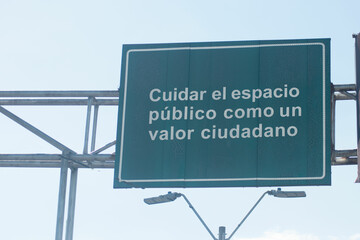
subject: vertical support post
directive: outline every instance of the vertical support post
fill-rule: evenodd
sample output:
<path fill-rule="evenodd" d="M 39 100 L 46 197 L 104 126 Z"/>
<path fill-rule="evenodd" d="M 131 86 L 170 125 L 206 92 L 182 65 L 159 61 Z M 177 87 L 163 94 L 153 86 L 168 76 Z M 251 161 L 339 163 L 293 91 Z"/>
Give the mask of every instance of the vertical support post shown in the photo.
<path fill-rule="evenodd" d="M 219 240 L 226 240 L 225 235 L 226 237 L 226 228 L 224 226 L 220 226 L 219 229 Z"/>
<path fill-rule="evenodd" d="M 68 240 L 72 240 L 73 238 L 74 221 L 75 213 L 76 192 L 77 184 L 78 168 L 71 168 L 70 188 L 69 193 L 68 212 L 66 230 L 66 234 L 65 239 Z"/>
<path fill-rule="evenodd" d="M 56 232 L 55 240 L 62 240 L 63 234 L 64 217 L 65 211 L 66 190 L 67 182 L 68 161 L 66 159 L 62 158 L 62 162 L 60 174 L 60 184 L 59 188 L 58 205 L 57 215 Z"/>
<path fill-rule="evenodd" d="M 86 154 L 88 153 L 88 147 L 89 135 L 90 123 L 91 111 L 93 99 L 94 98 L 90 97 L 88 99 L 87 116 L 86 120 L 85 133 L 84 146 L 83 153 Z"/>
<path fill-rule="evenodd" d="M 335 115 L 336 103 L 334 91 L 334 87 L 332 83 L 331 86 L 331 162 L 336 162 L 335 149 Z"/>
<path fill-rule="evenodd" d="M 357 153 L 358 169 L 358 173 L 357 178 L 355 181 L 356 183 L 360 183 L 360 33 L 358 34 L 354 34 L 353 36 L 355 39 L 355 51 L 356 71 L 356 97 L 357 117 Z"/>
<path fill-rule="evenodd" d="M 76 194 L 77 184 L 78 172 L 78 168 L 72 168 L 71 171 L 70 185 L 69 198 L 68 215 L 66 229 L 66 234 L 65 239 L 68 240 L 72 240 L 73 238 L 74 221 L 75 213 Z M 94 99 L 93 97 L 89 97 L 88 99 L 87 114 L 86 118 L 85 135 L 83 153 L 86 154 L 88 153 L 89 138 L 90 126 L 91 114 L 91 110 Z M 91 149 L 95 143 L 94 134 L 95 131 L 96 133 L 96 126 L 98 111 L 98 105 L 96 109 L 95 107 L 94 119 L 93 134 L 92 140 L 92 144 Z"/>
<path fill-rule="evenodd" d="M 97 121 L 98 117 L 99 105 L 95 105 L 94 107 L 94 111 L 93 126 L 92 136 L 91 147 L 91 152 L 95 150 L 96 133 L 97 129 Z"/>

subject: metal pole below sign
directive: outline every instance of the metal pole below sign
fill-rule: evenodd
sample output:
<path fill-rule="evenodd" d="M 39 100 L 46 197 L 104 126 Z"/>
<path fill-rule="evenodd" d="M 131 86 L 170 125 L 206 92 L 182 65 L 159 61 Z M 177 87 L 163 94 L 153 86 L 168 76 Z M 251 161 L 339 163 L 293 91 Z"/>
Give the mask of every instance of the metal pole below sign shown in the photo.
<path fill-rule="evenodd" d="M 60 176 L 60 183 L 58 201 L 57 221 L 56 228 L 56 233 L 55 240 L 62 240 L 63 238 L 63 228 L 65 211 L 66 197 L 67 176 L 68 168 L 68 160 L 62 158 L 62 162 Z"/>
<path fill-rule="evenodd" d="M 357 155 L 358 169 L 358 173 L 357 178 L 355 182 L 360 184 L 360 98 L 360 93 L 359 95 L 360 87 L 360 33 L 358 34 L 354 34 L 353 36 L 355 39 L 355 55 L 356 63 L 355 61 L 356 69 L 356 97 L 357 119 Z"/>

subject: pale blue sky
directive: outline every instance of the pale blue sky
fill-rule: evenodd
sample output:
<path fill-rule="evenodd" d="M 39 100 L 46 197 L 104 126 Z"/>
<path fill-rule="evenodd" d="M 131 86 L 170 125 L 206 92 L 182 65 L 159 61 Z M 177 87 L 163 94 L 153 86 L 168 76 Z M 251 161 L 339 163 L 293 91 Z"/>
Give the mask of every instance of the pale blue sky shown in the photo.
<path fill-rule="evenodd" d="M 355 83 L 354 52 L 354 41 L 351 35 L 360 31 L 359 1 L 192 1 L 12 1 L 2 0 L 0 4 L 0 74 L 1 90 L 116 90 L 119 86 L 122 43 L 149 43 L 260 40 L 315 38 L 331 38 L 331 81 L 335 84 Z M 166 193 L 168 189 L 124 190 L 113 189 L 113 170 L 90 170 L 82 169 L 79 174 L 74 236 L 75 240 L 118 239 L 155 239 L 159 240 L 210 239 L 208 234 L 182 199 L 170 204 L 149 207 L 142 202 L 143 198 Z M 329 240 L 360 240 L 360 231 L 358 226 L 360 186 L 353 183 L 356 177 L 356 166 L 332 167 L 332 187 L 300 187 L 284 189 L 306 190 L 308 197 L 304 199 L 278 199 L 267 196 L 233 238 L 239 240 L 279 240 L 288 239 Z M 0 239 L 14 240 L 23 239 L 45 240 L 54 239 L 60 169 L 20 169 L 0 168 Z M 216 235 L 220 225 L 226 226 L 228 234 L 233 230 L 264 191 L 272 188 L 227 188 L 223 189 L 172 189 L 186 194 Z M 79 152 L 82 148 L 85 119 L 85 108 L 67 107 L 36 107 L 32 108 L 6 107 L 50 135 Z M 36 138 L 0 114 L 0 153 L 58 153 L 54 148 Z M 355 106 L 354 102 L 342 102 L 337 104 L 336 149 L 356 148 Z M 117 108 L 108 107 L 100 110 L 98 147 L 115 140 Z"/>

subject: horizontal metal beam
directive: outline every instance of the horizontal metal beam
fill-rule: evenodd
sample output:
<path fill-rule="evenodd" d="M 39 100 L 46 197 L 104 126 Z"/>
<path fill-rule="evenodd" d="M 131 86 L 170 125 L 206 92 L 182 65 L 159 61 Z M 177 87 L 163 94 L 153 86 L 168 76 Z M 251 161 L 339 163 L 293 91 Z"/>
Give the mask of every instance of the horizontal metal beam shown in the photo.
<path fill-rule="evenodd" d="M 23 167 L 46 168 L 60 168 L 62 163 L 61 159 L 64 158 L 69 161 L 69 167 L 78 168 L 114 168 L 115 155 L 109 154 L 90 155 L 86 154 L 72 154 L 68 155 L 54 154 L 0 154 L 0 167 Z M 91 163 L 91 167 L 87 164 Z"/>
<path fill-rule="evenodd" d="M 354 84 L 343 84 L 341 85 L 333 85 L 334 89 L 334 92 L 335 100 L 356 100 L 356 94 L 355 89 L 356 91 L 356 85 Z"/>
<path fill-rule="evenodd" d="M 92 105 L 118 105 L 118 101 L 119 93 L 118 91 L 0 91 L 0 98 L 21 98 L 19 99 L 0 99 L 0 105 L 33 105 L 37 106 L 42 105 L 65 105 L 63 106 L 72 105 L 87 105 L 88 103 L 87 99 L 20 99 L 25 97 L 36 98 L 48 97 L 55 98 L 71 97 L 72 98 L 89 98 L 87 97 L 107 98 L 112 97 L 116 99 L 96 99 Z M 356 95 L 355 90 L 355 84 L 346 84 L 341 85 L 334 85 L 335 97 L 336 100 L 354 100 Z"/>
<path fill-rule="evenodd" d="M 54 154 L 0 154 L 0 167 L 23 167 L 46 168 L 56 168 L 61 167 L 61 159 L 66 158 L 69 162 L 69 167 L 84 168 L 114 168 L 115 154 L 98 154 L 94 155 L 88 154 L 72 154 L 68 155 Z M 357 163 L 356 150 L 335 150 L 335 161 L 332 162 L 332 165 L 352 165 Z M 88 165 L 90 162 L 90 166 Z"/>
<path fill-rule="evenodd" d="M 334 86 L 334 90 L 337 91 L 355 91 L 356 89 L 356 85 L 354 84 L 338 84 L 336 85 L 332 85 Z"/>
<path fill-rule="evenodd" d="M 0 91 L 0 97 L 10 97 L 14 98 L 23 97 L 119 97 L 119 92 L 117 91 Z"/>
<path fill-rule="evenodd" d="M 357 149 L 353 149 L 349 150 L 335 150 L 335 157 L 356 157 L 357 155 Z"/>
<path fill-rule="evenodd" d="M 119 93 L 118 91 L 114 91 L 108 90 L 110 91 L 0 91 L 0 97 L 15 98 L 29 97 L 33 98 L 38 97 L 50 97 L 54 98 L 59 97 L 119 97 Z M 347 91 L 355 91 L 356 87 L 355 84 L 339 84 L 337 85 L 333 85 L 334 87 L 334 91 L 336 92 Z"/>
<path fill-rule="evenodd" d="M 65 158 L 69 160 L 84 161 L 103 161 L 114 160 L 115 155 L 111 154 L 98 154 L 94 155 L 88 154 L 70 154 L 66 155 L 60 154 L 0 154 L 0 161 L 3 160 L 60 160 L 63 158 Z"/>
<path fill-rule="evenodd" d="M 332 161 L 331 165 L 352 165 L 357 164 L 357 150 L 355 149 L 351 149 L 349 150 L 335 150 L 334 153 L 335 157 L 334 161 Z"/>
<path fill-rule="evenodd" d="M 84 106 L 88 105 L 88 100 L 86 99 L 0 99 L 0 105 L 27 106 L 80 106 Z M 115 106 L 118 105 L 119 99 L 117 98 L 115 99 L 95 99 L 92 104 L 93 105 Z"/>
<path fill-rule="evenodd" d="M 336 161 L 335 161 L 330 164 L 334 166 L 347 165 L 356 165 L 357 163 L 357 157 L 354 158 L 350 157 L 348 158 L 342 157 L 340 158 L 336 158 Z"/>
<path fill-rule="evenodd" d="M 335 100 L 356 100 L 356 93 L 347 93 L 349 92 L 345 93 L 337 92 L 335 94 L 334 92 L 335 98 Z"/>

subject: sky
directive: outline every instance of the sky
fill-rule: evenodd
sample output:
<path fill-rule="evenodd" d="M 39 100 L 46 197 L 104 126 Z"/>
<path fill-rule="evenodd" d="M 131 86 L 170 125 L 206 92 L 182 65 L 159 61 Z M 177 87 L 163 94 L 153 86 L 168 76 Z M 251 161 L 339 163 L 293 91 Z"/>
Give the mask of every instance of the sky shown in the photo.
<path fill-rule="evenodd" d="M 122 45 L 136 43 L 165 43 L 257 40 L 331 38 L 331 82 L 335 84 L 355 84 L 354 41 L 351 34 L 360 32 L 359 1 L 306 1 L 230 1 L 192 1 L 188 0 L 178 1 L 106 1 L 12 1 L 2 0 L 0 4 L 0 91 L 27 90 L 115 90 L 119 89 Z M 151 240 L 210 239 L 209 235 L 182 198 L 167 204 L 149 206 L 143 203 L 143 199 L 173 191 L 184 193 L 189 199 L 212 231 L 217 236 L 219 226 L 226 226 L 228 236 L 264 192 L 277 187 L 243 188 L 173 189 L 113 189 L 113 169 L 80 169 L 78 177 L 74 240 L 119 239 Z M 344 240 L 360 240 L 358 221 L 360 210 L 360 185 L 353 183 L 357 175 L 357 166 L 332 166 L 332 186 L 287 187 L 283 190 L 305 190 L 307 198 L 297 199 L 282 199 L 266 196 L 234 236 L 235 240 Z M 55 232 L 60 169 L 0 168 L 0 239 L 15 240 L 21 239 L 46 240 L 55 238 Z M 61 142 L 82 153 L 86 112 L 85 107 L 10 107 L 6 108 Z M 11 153 L 58 153 L 60 152 L 0 114 L 0 154 Z M 342 101 L 337 103 L 336 114 L 336 150 L 354 149 L 356 145 L 356 128 L 355 105 L 354 101 Z M 100 111 L 97 144 L 98 148 L 116 139 L 117 107 L 102 107 Z M 115 152 L 114 147 L 105 153 Z"/>

